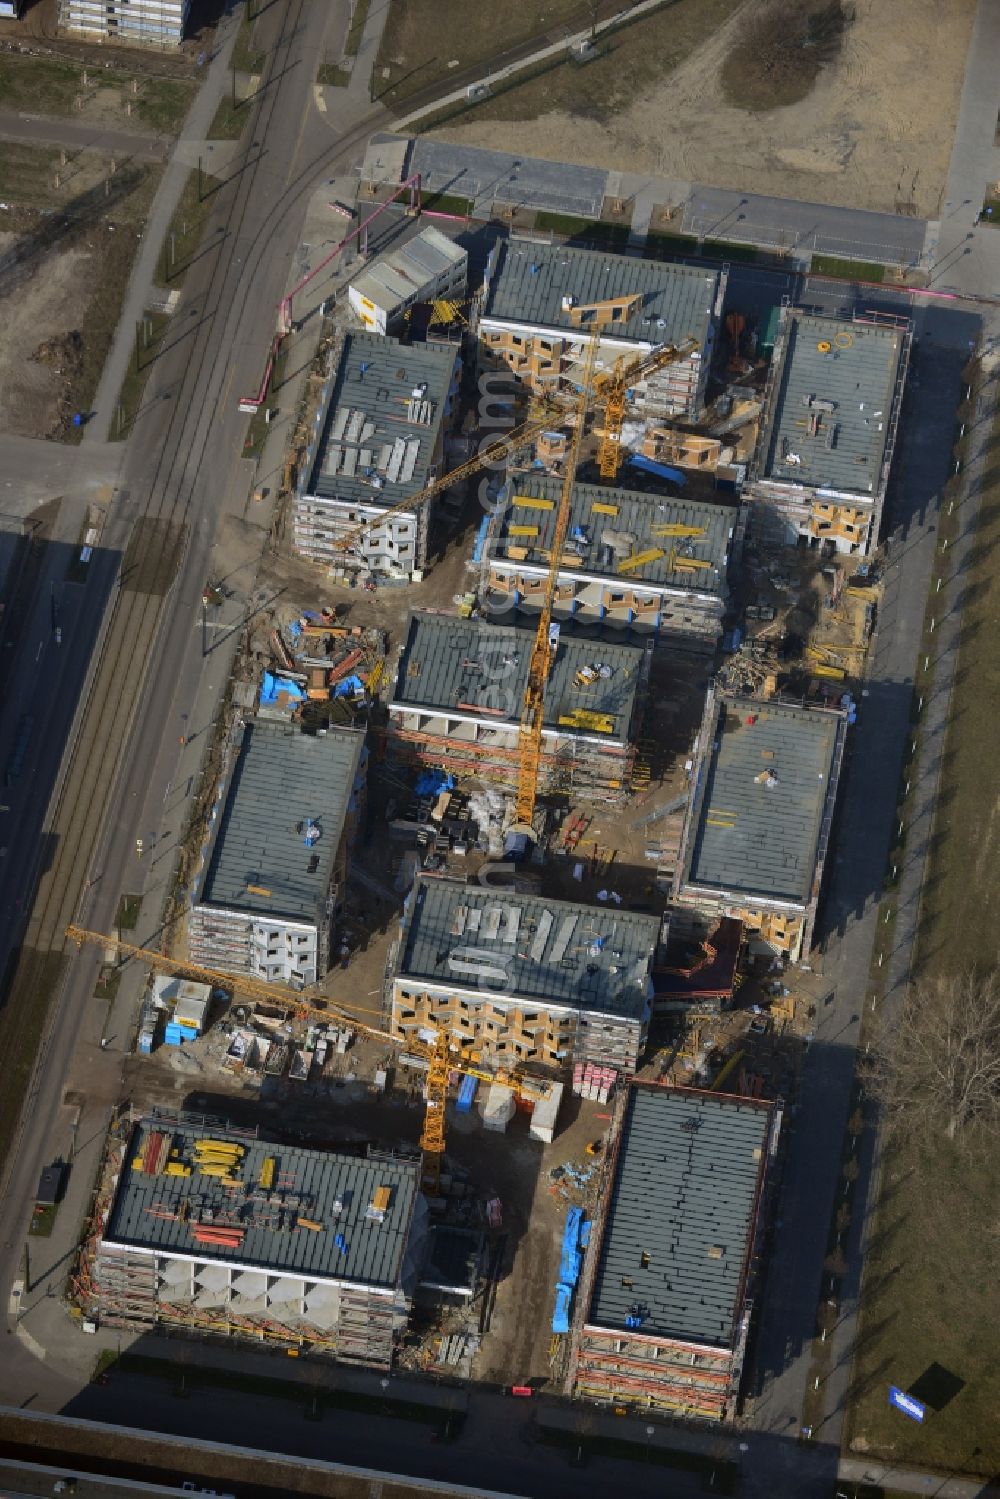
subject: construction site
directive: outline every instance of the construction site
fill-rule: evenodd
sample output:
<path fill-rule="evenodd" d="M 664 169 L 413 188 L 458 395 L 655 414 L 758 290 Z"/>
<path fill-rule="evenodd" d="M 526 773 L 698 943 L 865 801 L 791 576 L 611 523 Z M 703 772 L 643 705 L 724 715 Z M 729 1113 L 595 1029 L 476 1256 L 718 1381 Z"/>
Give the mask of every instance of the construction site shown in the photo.
<path fill-rule="evenodd" d="M 104 980 L 130 960 L 153 970 L 74 1294 L 83 1317 L 145 1327 L 167 1323 L 309 1349 L 342 1361 L 544 1386 L 609 1406 L 730 1421 L 737 1410 L 780 1169 L 780 1118 L 795 1098 L 805 1042 L 823 987 L 815 936 L 839 781 L 879 599 L 879 532 L 909 346 L 906 326 L 775 311 L 774 353 L 753 316 L 729 305 L 724 273 L 502 236 L 484 253 L 459 232 L 421 229 L 418 184 L 399 245 L 365 265 L 325 314 L 316 368 L 288 452 L 276 525 L 184 873 L 162 952 L 74 928 L 105 951 Z M 483 416 L 477 379 L 505 380 L 502 424 Z"/>

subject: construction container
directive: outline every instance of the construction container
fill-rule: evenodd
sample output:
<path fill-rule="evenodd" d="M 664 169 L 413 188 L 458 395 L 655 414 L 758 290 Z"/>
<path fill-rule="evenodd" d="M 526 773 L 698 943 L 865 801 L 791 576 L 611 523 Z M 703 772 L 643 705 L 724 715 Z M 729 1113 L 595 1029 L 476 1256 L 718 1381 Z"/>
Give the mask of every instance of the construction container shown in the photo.
<path fill-rule="evenodd" d="M 557 1082 L 552 1084 L 547 1094 L 535 1103 L 529 1128 L 530 1137 L 545 1143 L 552 1143 L 555 1135 L 557 1120 L 563 1093 L 563 1084 Z"/>
<path fill-rule="evenodd" d="M 492 1083 L 481 1106 L 484 1128 L 497 1132 L 504 1133 L 515 1112 L 514 1096 L 511 1089 L 498 1083 Z"/>

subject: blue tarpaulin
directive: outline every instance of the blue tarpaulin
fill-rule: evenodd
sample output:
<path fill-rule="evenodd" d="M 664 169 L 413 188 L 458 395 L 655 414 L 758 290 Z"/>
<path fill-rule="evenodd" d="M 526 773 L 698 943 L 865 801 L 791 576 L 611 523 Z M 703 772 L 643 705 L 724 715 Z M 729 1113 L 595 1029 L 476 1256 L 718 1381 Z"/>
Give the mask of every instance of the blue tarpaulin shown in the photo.
<path fill-rule="evenodd" d="M 296 620 L 288 623 L 288 634 L 292 640 L 298 640 L 302 632 L 300 623 Z"/>
<path fill-rule="evenodd" d="M 558 1283 L 571 1287 L 575 1285 L 580 1270 L 579 1235 L 583 1216 L 581 1208 L 575 1207 L 569 1209 L 564 1233 Z"/>
<path fill-rule="evenodd" d="M 568 1334 L 570 1329 L 569 1317 L 572 1299 L 572 1290 L 568 1287 L 559 1284 L 556 1289 L 556 1298 L 555 1307 L 552 1319 L 552 1332 L 560 1334 Z"/>
<path fill-rule="evenodd" d="M 454 785 L 454 778 L 439 768 L 434 768 L 423 772 L 417 780 L 414 788 L 416 796 L 437 796 L 440 792 L 453 789 Z"/>
<path fill-rule="evenodd" d="M 263 675 L 263 680 L 260 699 L 262 704 L 274 703 L 282 693 L 297 701 L 303 701 L 306 697 L 306 690 L 295 682 L 289 679 L 281 677 L 265 671 Z"/>
<path fill-rule="evenodd" d="M 357 675 L 351 675 L 336 683 L 333 689 L 333 698 L 364 693 L 364 684 Z"/>
<path fill-rule="evenodd" d="M 582 1264 L 581 1244 L 585 1243 L 584 1231 L 589 1239 L 589 1222 L 584 1224 L 582 1208 L 573 1207 L 568 1210 L 562 1245 L 552 1329 L 556 1334 L 569 1332 L 569 1315 L 574 1288 L 578 1280 Z"/>
<path fill-rule="evenodd" d="M 660 463 L 637 454 L 631 454 L 627 461 L 628 465 L 640 471 L 669 481 L 681 487 L 686 485 L 686 477 L 679 469 Z"/>
<path fill-rule="evenodd" d="M 477 532 L 473 548 L 472 559 L 474 563 L 479 563 L 482 558 L 483 549 L 485 545 L 491 520 L 491 516 L 487 514 L 483 518 Z"/>

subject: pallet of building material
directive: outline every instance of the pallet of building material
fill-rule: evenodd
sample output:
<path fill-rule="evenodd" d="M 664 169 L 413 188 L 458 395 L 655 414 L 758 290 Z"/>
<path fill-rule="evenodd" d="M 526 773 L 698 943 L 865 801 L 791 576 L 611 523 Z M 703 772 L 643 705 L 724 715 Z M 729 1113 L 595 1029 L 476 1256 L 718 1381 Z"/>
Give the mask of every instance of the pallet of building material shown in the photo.
<path fill-rule="evenodd" d="M 566 823 L 562 832 L 562 848 L 568 852 L 575 851 L 581 839 L 590 826 L 591 819 L 581 814 L 574 814 Z"/>
<path fill-rule="evenodd" d="M 364 659 L 366 652 L 362 649 L 354 649 L 348 653 L 339 661 L 329 669 L 328 682 L 332 685 L 336 682 L 351 674 L 354 670 Z"/>

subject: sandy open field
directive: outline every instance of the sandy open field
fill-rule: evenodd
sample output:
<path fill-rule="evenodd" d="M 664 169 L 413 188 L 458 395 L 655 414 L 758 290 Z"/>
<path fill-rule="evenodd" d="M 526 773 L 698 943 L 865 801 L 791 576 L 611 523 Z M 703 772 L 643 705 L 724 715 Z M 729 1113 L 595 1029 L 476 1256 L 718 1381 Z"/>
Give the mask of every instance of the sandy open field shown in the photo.
<path fill-rule="evenodd" d="M 890 211 L 904 201 L 920 216 L 937 217 L 948 166 L 976 0 L 856 0 L 854 22 L 848 26 L 839 59 L 822 72 L 810 94 L 801 102 L 755 115 L 727 104 L 719 80 L 720 66 L 738 34 L 745 6 L 668 75 L 636 97 L 633 104 L 606 123 L 565 112 L 545 113 L 534 119 L 455 122 L 433 133 L 445 139 L 553 159 L 637 171 L 744 191 Z M 512 114 L 518 94 L 504 95 L 504 114 Z"/>

